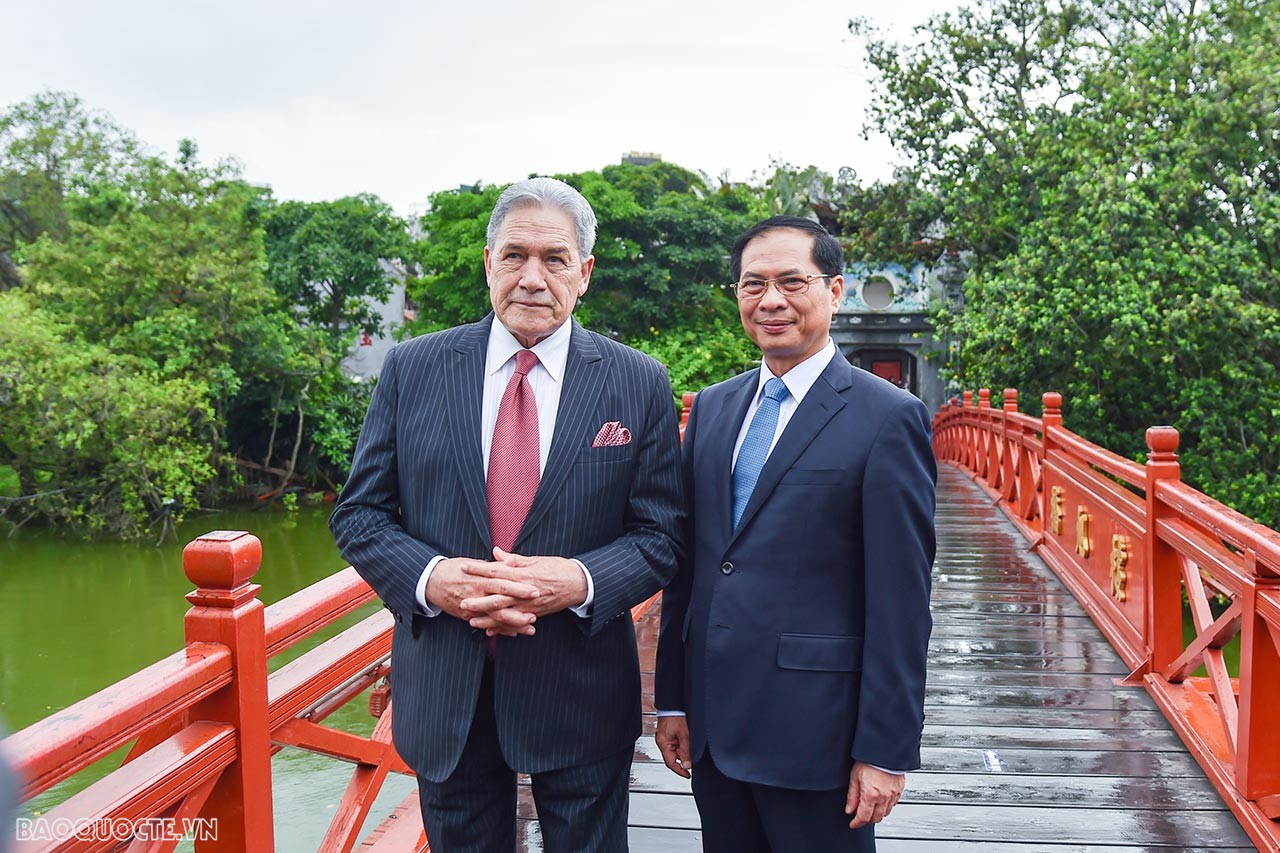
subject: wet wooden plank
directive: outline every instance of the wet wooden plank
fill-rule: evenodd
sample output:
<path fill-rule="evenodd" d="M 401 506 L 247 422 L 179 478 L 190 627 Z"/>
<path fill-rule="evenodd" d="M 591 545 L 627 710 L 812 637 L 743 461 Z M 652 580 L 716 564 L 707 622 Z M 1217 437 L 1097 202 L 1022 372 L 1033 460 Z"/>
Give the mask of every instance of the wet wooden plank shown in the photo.
<path fill-rule="evenodd" d="M 1034 656 L 983 656 L 944 652 L 939 652 L 931 657 L 931 664 L 936 668 L 958 668 L 1000 670 L 1050 670 L 1077 672 L 1102 672 L 1121 678 L 1128 675 L 1129 669 L 1120 659 L 1095 661 L 1078 658 L 1054 657 L 1038 658 Z"/>
<path fill-rule="evenodd" d="M 922 747 L 922 765 L 929 771 L 974 772 L 985 771 L 989 761 L 988 752 L 994 751 L 1006 773 L 1030 774 L 1048 776 L 1114 776 L 1146 781 L 1142 785 L 1164 784 L 1169 780 L 1204 779 L 1203 771 L 1187 752 L 1118 752 L 1099 750 L 1070 750 L 1048 751 L 1040 749 L 1012 747 L 997 743 L 986 748 Z"/>
<path fill-rule="evenodd" d="M 1093 624 L 1082 621 L 1074 625 L 1066 624 L 1054 627 L 1047 625 L 1041 620 L 1022 622 L 1012 621 L 998 625 L 986 620 L 975 623 L 968 623 L 955 620 L 938 620 L 933 628 L 931 640 L 984 640 L 998 634 L 1001 638 L 1021 640 L 1049 640 L 1072 642 L 1092 642 L 1097 635 Z"/>
<path fill-rule="evenodd" d="M 1176 847 L 1133 846 L 1128 844 L 1100 845 L 1053 844 L 1049 843 L 1026 844 L 1013 842 L 933 840 L 877 838 L 877 853 L 1167 853 L 1174 849 L 1184 853 L 1208 853 L 1212 851 L 1235 850 L 1255 850 L 1254 846 Z"/>
<path fill-rule="evenodd" d="M 1211 847 L 1223 844 L 1238 847 L 1249 842 L 1229 811 L 1125 808 L 1049 807 L 1045 806 L 944 804 L 902 802 L 891 817 L 877 828 L 879 838 L 949 840 L 981 842 L 1018 840 L 1023 843 L 1105 845 L 1129 841 L 1156 846 L 1184 848 L 1211 840 Z M 692 796 L 637 791 L 631 794 L 629 825 L 695 831 L 700 825 Z"/>
<path fill-rule="evenodd" d="M 933 612 L 934 627 L 969 627 L 974 630 L 999 631 L 1008 628 L 1037 628 L 1043 626 L 1050 636 L 1056 636 L 1058 632 L 1071 629 L 1091 630 L 1095 628 L 1091 620 L 1087 615 L 1068 612 L 1050 616 L 1040 615 L 1008 614 L 998 614 L 958 611 L 942 612 L 935 608 Z"/>
<path fill-rule="evenodd" d="M 996 670 L 965 670 L 941 669 L 936 667 L 928 672 L 928 688 L 954 687 L 958 686 L 989 687 L 994 686 L 1010 688 L 1025 687 L 1089 691 L 1110 689 L 1116 683 L 1117 676 L 1109 673 L 1073 672 L 1046 669 Z"/>
<path fill-rule="evenodd" d="M 1218 811 L 1155 810 L 1134 808 L 1063 808 L 984 805 L 980 806 L 903 803 L 879 829 L 879 837 L 909 840 L 946 840 L 976 842 L 1016 841 L 1038 845 L 1061 844 L 1100 845 L 1129 843 L 1182 850 L 1188 847 L 1205 846 L 1212 849 L 1249 847 L 1248 839 L 1230 812 L 1224 808 Z"/>
<path fill-rule="evenodd" d="M 962 685 L 948 684 L 926 687 L 926 703 L 934 705 L 963 705 L 1009 707 L 1036 707 L 1059 708 L 1063 707 L 1132 710 L 1153 710 L 1157 706 L 1147 693 L 1131 688 L 1093 689 L 1070 689 L 993 685 L 976 685 L 968 690 Z"/>
<path fill-rule="evenodd" d="M 1057 750 L 1082 749 L 1109 751 L 1181 751 L 1185 748 L 1177 735 L 1171 729 L 1089 729 L 1022 727 L 1014 726 L 999 728 L 972 726 L 946 726 L 932 725 L 925 728 L 922 743 L 932 746 L 971 747 L 986 749 L 995 746 Z"/>
<path fill-rule="evenodd" d="M 919 771 L 909 775 L 909 782 L 901 801 L 905 803 L 968 803 L 973 804 L 1071 807 L 1168 809 L 1220 811 L 1223 806 L 1216 792 L 1206 780 L 1193 777 L 1178 779 L 1176 784 L 1141 786 L 1141 800 L 1135 800 L 1134 779 L 1121 776 L 1039 775 L 987 772 L 979 766 L 968 772 Z M 632 769 L 632 790 L 673 795 L 691 795 L 690 782 L 670 772 L 661 762 L 636 762 Z"/>
<path fill-rule="evenodd" d="M 1037 726 L 1049 729 L 1061 728 L 1106 730 L 1111 729 L 1156 729 L 1164 726 L 1165 718 L 1159 710 L 1142 711 L 1111 709 L 1035 708 L 1016 708 L 926 705 L 925 714 L 925 727 L 971 725 L 985 728 L 1004 727 Z"/>
<path fill-rule="evenodd" d="M 1079 776 L 1035 776 L 1004 773 L 946 773 L 922 771 L 910 775 L 908 788 L 904 791 L 902 802 L 987 805 L 996 806 L 1046 806 L 1064 808 L 1171 809 L 1182 811 L 1223 811 L 1223 803 L 1207 779 L 1193 777 L 1180 779 L 1174 784 L 1137 786 L 1129 777 Z"/>
<path fill-rule="evenodd" d="M 995 637 L 982 637 L 974 635 L 967 637 L 936 637 L 930 641 L 929 652 L 939 655 L 979 655 L 987 657 L 1012 658 L 1032 657 L 1043 660 L 1049 659 L 1082 658 L 1090 662 L 1101 661 L 1116 662 L 1121 660 L 1105 641 L 1052 638 L 1043 637 L 1038 639 L 1005 636 Z"/>

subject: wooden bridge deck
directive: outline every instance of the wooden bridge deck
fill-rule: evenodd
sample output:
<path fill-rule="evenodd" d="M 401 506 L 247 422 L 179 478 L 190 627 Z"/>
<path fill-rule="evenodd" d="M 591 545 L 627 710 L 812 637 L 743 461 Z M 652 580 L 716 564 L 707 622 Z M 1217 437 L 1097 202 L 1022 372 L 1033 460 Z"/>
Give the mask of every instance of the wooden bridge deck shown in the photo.
<path fill-rule="evenodd" d="M 1255 848 L 1143 689 L 1117 685 L 1126 668 L 1081 608 L 980 490 L 952 466 L 941 466 L 937 521 L 939 549 L 934 575 L 933 616 L 922 771 L 912 773 L 901 804 L 877 832 L 883 853 L 965 850 L 1022 853 L 1033 851 L 1251 850 Z M 632 772 L 631 849 L 637 853 L 676 853 L 700 850 L 698 815 L 687 783 L 664 768 L 651 738 L 652 715 L 644 738 L 638 743 Z M 637 625 L 646 677 L 646 707 L 651 707 L 653 654 L 659 616 L 656 606 Z M 523 820 L 524 850 L 541 850 L 535 822 Z M 532 799 L 522 796 L 522 814 L 532 816 Z"/>

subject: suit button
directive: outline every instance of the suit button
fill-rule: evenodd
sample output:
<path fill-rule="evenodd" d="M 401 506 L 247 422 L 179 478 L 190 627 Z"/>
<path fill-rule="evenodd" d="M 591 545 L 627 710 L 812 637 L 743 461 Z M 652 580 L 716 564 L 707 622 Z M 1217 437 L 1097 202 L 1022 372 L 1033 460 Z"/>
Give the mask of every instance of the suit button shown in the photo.
<path fill-rule="evenodd" d="M 732 563 L 726 561 L 721 565 L 721 570 L 725 575 L 729 575 L 734 571 L 734 567 Z"/>
<path fill-rule="evenodd" d="M 476 628 L 471 629 L 471 640 L 478 643 L 486 640 L 487 638 L 484 630 Z"/>

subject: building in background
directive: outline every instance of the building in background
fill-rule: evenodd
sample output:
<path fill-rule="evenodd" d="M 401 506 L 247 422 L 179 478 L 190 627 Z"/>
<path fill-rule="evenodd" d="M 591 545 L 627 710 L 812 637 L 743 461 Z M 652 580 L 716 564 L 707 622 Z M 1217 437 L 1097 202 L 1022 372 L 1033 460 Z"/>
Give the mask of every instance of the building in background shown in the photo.
<path fill-rule="evenodd" d="M 933 266 L 919 262 L 908 268 L 901 264 L 852 264 L 845 270 L 845 296 L 831 327 L 832 340 L 851 363 L 900 386 L 921 398 L 931 410 L 937 410 L 949 395 L 940 371 L 952 342 L 936 339 L 929 314 L 934 305 L 943 305 L 948 310 L 960 310 L 962 298 L 960 286 L 967 269 L 967 260 L 961 253 L 947 252 Z"/>
<path fill-rule="evenodd" d="M 389 273 L 396 278 L 390 297 L 378 306 L 380 321 L 380 331 L 361 330 L 354 343 L 351 351 L 342 363 L 342 370 L 357 381 L 367 381 L 378 376 L 388 352 L 397 342 L 396 333 L 401 325 L 416 318 L 416 309 L 406 290 L 405 282 L 406 271 L 396 266 L 385 264 L 389 269 Z"/>

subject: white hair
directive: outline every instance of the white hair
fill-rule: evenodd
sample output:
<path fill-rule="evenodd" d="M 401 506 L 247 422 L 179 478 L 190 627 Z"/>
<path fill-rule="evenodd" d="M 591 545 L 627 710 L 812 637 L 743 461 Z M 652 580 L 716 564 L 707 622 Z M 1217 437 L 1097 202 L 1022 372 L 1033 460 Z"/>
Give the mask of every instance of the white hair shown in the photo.
<path fill-rule="evenodd" d="M 503 191 L 496 202 L 487 227 L 486 242 L 492 249 L 500 228 L 508 213 L 514 208 L 532 204 L 553 206 L 566 212 L 573 221 L 579 249 L 582 260 L 590 256 L 596 239 L 597 219 L 588 201 L 575 189 L 563 181 L 546 177 L 535 177 L 512 184 Z"/>

